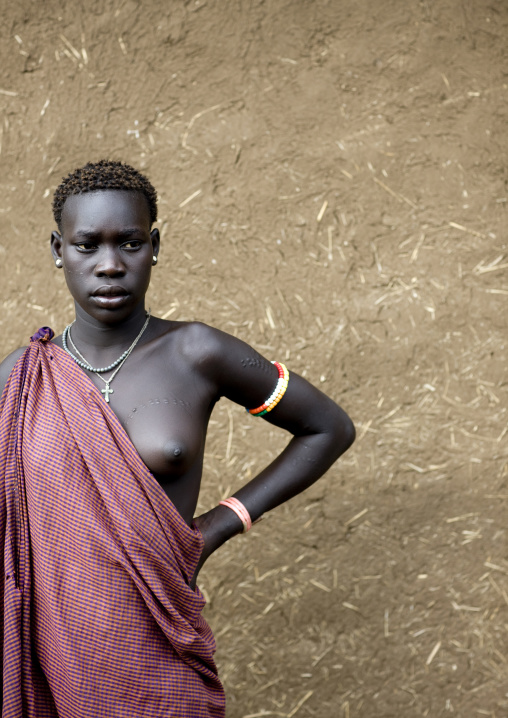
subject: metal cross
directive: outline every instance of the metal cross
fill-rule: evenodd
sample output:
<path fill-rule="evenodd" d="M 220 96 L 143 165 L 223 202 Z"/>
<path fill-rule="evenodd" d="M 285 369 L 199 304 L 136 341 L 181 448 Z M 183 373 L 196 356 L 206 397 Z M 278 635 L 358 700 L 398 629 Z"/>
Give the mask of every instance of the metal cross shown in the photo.
<path fill-rule="evenodd" d="M 109 384 L 106 384 L 106 387 L 100 391 L 105 395 L 105 399 L 106 403 L 109 403 L 109 394 L 115 393 L 114 392 L 114 390 L 110 389 Z"/>

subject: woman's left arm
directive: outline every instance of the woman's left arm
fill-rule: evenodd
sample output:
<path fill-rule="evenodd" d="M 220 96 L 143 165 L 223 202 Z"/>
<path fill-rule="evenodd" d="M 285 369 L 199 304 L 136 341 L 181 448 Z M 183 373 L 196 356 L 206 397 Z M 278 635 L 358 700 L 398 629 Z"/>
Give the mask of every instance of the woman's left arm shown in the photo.
<path fill-rule="evenodd" d="M 262 417 L 267 421 L 292 433 L 292 439 L 280 455 L 254 478 L 233 495 L 245 506 L 253 522 L 267 512 L 301 492 L 322 476 L 327 470 L 353 443 L 355 436 L 354 424 L 344 410 L 301 376 L 290 372 L 287 390 L 275 408 Z M 228 335 L 205 328 L 213 334 L 209 339 L 213 347 L 207 354 L 207 369 L 215 378 L 219 393 L 242 405 L 252 408 L 259 406 L 271 395 L 278 381 L 278 369 L 246 344 Z M 194 520 L 206 539 L 201 565 L 212 552 L 243 528 L 241 521 L 230 508 L 220 505 Z"/>

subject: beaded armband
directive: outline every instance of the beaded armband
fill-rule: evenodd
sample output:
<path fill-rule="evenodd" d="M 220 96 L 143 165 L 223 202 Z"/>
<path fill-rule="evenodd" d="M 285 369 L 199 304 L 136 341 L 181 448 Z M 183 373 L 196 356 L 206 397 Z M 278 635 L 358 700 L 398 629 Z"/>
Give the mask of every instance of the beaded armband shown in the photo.
<path fill-rule="evenodd" d="M 273 364 L 278 368 L 279 376 L 276 387 L 270 397 L 260 406 L 254 409 L 246 409 L 249 413 L 255 416 L 262 416 L 273 410 L 283 397 L 287 389 L 289 380 L 289 372 L 287 368 L 284 364 L 274 361 Z"/>

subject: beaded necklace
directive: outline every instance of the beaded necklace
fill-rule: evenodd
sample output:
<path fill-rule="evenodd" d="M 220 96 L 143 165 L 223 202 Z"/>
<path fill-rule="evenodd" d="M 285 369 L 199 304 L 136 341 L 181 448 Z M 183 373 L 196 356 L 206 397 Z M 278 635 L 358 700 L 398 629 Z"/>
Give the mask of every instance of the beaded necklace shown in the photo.
<path fill-rule="evenodd" d="M 141 338 L 147 327 L 150 319 L 150 312 L 147 312 L 145 323 L 137 336 L 129 348 L 114 362 L 108 366 L 103 368 L 93 368 L 90 364 L 77 348 L 72 339 L 70 330 L 74 322 L 67 326 L 62 335 L 62 344 L 64 349 L 74 360 L 81 368 L 94 373 L 107 385 L 101 391 L 104 395 L 106 403 L 109 403 L 109 395 L 115 392 L 110 388 L 110 384 L 116 376 L 131 353 Z M 83 361 L 77 358 L 69 349 L 67 343 L 68 338 L 74 350 Z M 114 369 L 113 374 L 106 380 L 101 374 Z"/>

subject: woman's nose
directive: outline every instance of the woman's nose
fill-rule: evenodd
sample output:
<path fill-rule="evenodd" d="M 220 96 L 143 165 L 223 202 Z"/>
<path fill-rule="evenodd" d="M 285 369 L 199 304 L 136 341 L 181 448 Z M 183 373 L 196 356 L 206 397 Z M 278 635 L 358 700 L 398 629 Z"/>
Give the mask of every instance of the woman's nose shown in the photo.
<path fill-rule="evenodd" d="M 120 255 L 119 251 L 111 248 L 103 248 L 98 259 L 95 269 L 96 276 L 122 276 L 125 272 L 125 266 Z"/>

